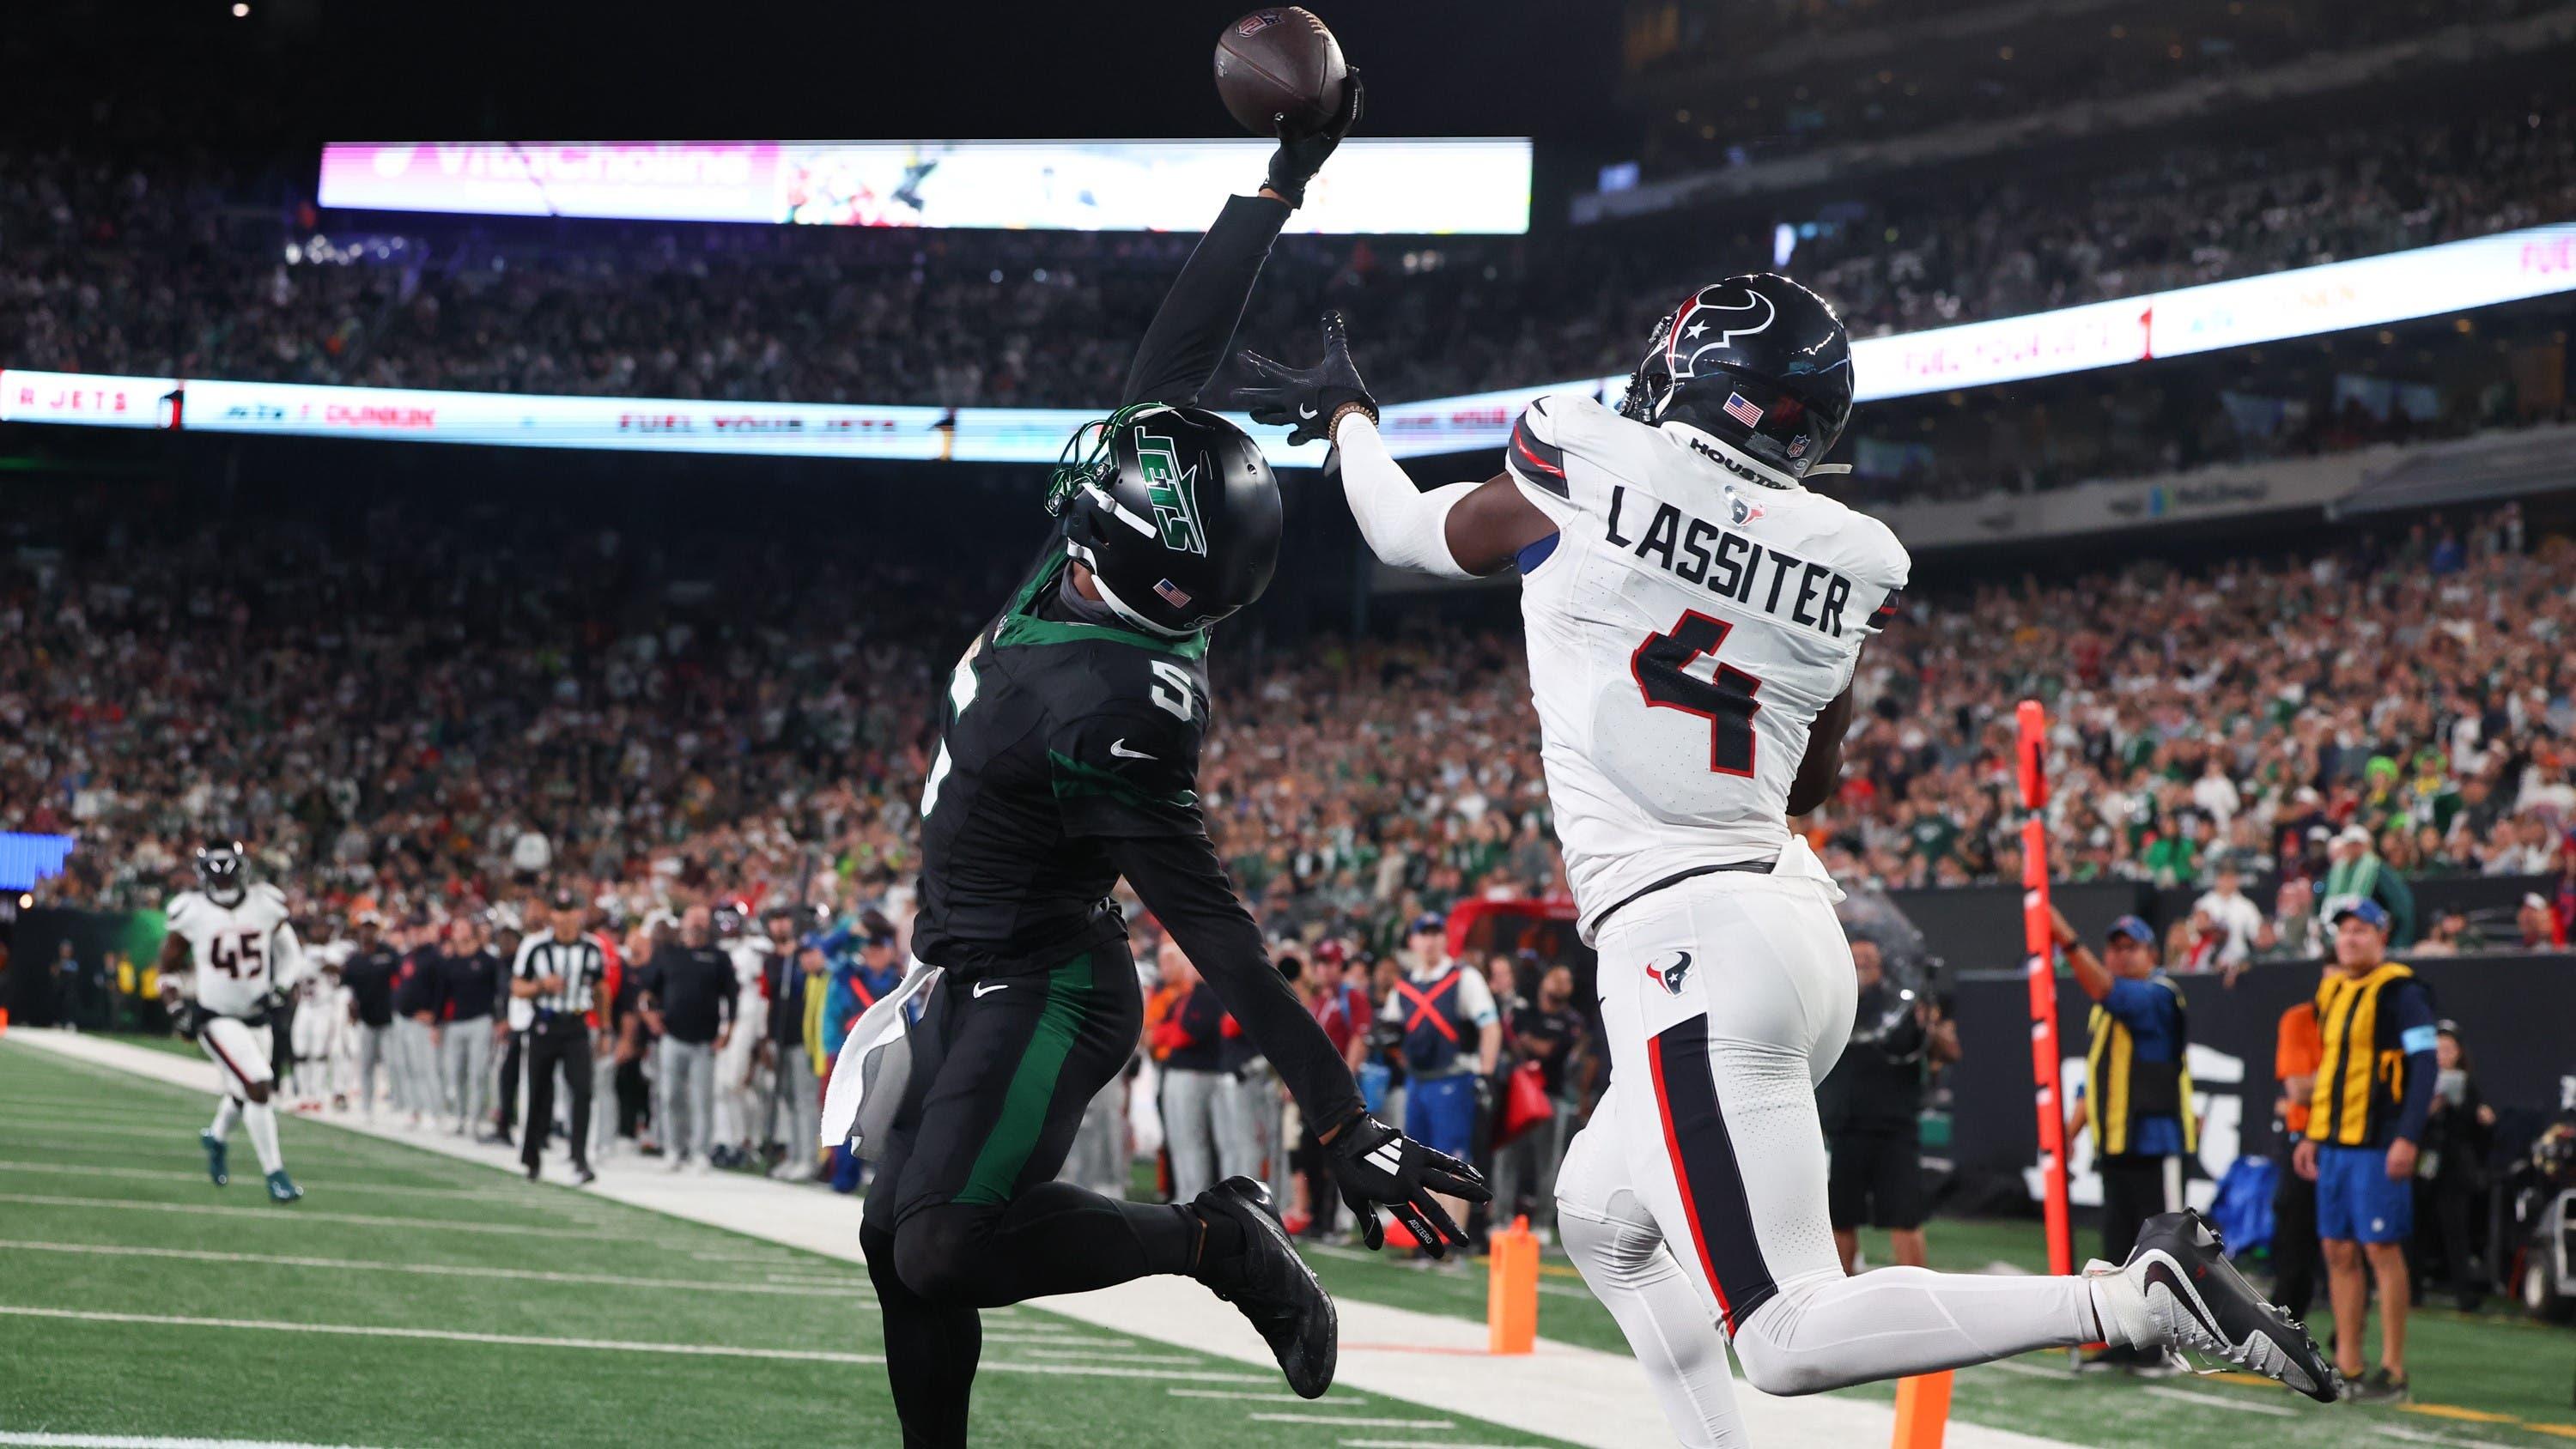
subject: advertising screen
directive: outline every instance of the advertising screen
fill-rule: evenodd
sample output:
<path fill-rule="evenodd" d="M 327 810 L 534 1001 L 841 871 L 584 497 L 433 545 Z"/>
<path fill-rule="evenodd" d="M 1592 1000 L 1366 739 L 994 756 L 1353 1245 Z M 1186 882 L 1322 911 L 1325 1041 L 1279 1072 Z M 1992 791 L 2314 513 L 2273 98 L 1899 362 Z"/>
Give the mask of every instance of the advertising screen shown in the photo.
<path fill-rule="evenodd" d="M 844 226 L 1064 230 L 1198 231 L 1204 229 L 1226 196 L 1258 187 L 1273 143 L 1246 139 L 1148 142 L 331 143 L 323 149 L 318 196 L 324 206 L 348 209 Z M 1415 140 L 1362 138 L 1343 145 L 1287 225 L 1290 231 L 1342 234 L 1519 234 L 1528 229 L 1532 148 L 1524 139 Z"/>

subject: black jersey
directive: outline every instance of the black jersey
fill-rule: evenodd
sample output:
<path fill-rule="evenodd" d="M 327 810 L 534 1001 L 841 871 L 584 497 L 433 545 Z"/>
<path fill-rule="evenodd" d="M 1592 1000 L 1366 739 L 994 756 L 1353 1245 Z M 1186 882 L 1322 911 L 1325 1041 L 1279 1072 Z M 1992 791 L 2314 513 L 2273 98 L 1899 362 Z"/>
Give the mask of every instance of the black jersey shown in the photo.
<path fill-rule="evenodd" d="M 938 752 L 924 788 L 922 899 L 912 949 L 924 961 L 977 976 L 1046 969 L 1069 956 L 1123 935 L 1123 923 L 1106 901 L 1119 875 L 1105 844 L 1109 839 L 1202 834 L 1194 777 L 1208 714 L 1204 633 L 1177 640 L 1063 617 L 1057 589 L 1066 563 L 1061 554 L 1040 564 L 1004 611 L 978 635 L 950 678 Z"/>

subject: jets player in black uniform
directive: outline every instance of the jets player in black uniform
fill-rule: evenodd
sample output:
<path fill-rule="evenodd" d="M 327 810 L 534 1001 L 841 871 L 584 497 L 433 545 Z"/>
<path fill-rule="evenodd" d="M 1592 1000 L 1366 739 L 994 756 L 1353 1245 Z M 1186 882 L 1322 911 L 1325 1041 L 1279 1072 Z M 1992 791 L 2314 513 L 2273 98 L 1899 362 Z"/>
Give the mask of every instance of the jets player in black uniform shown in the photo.
<path fill-rule="evenodd" d="M 911 1036 L 912 1070 L 865 1207 L 863 1246 L 884 1317 L 887 1364 L 907 1446 L 963 1445 L 980 1340 L 978 1310 L 1160 1274 L 1190 1274 L 1236 1305 L 1266 1337 L 1293 1389 L 1314 1398 L 1331 1383 L 1336 1349 L 1334 1309 L 1279 1227 L 1263 1189 L 1232 1177 L 1188 1204 L 1130 1204 L 1055 1180 L 1090 1098 L 1126 1063 L 1138 1039 L 1142 998 L 1119 912 L 1105 899 L 1123 875 L 1273 1063 L 1319 1134 L 1345 1196 L 1378 1242 L 1375 1208 L 1388 1207 L 1428 1244 L 1465 1240 L 1429 1194 L 1487 1197 L 1473 1168 L 1414 1143 L 1368 1115 L 1348 1068 L 1270 962 L 1258 927 L 1235 895 L 1200 816 L 1194 778 L 1210 703 L 1204 664 L 1211 625 L 1259 596 L 1275 567 L 1282 514 L 1276 479 L 1247 434 L 1194 402 L 1224 357 L 1251 286 L 1304 186 L 1358 116 L 1361 89 L 1354 74 L 1342 113 L 1321 129 L 1284 136 L 1260 195 L 1229 199 L 1149 327 L 1117 412 L 1077 437 L 1047 499 L 1062 532 L 1001 614 L 973 638 L 948 683 L 941 740 L 923 795 L 924 875 L 913 952 L 944 972 Z"/>

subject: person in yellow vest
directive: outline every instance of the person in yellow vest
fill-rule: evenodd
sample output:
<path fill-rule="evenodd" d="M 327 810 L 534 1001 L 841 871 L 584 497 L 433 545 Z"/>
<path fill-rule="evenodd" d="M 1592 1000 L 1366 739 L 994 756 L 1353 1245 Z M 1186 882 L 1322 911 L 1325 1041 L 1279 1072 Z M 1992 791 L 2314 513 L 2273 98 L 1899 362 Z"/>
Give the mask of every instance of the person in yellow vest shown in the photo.
<path fill-rule="evenodd" d="M 2391 923 L 2387 909 L 2368 897 L 2342 900 L 2330 910 L 2337 967 L 2319 988 L 2316 1005 L 2321 1047 L 2304 1138 L 2294 1151 L 2293 1170 L 2317 1183 L 2317 1224 L 2325 1256 L 2336 1330 L 2334 1353 L 2350 1397 L 2360 1402 L 2398 1403 L 2409 1395 L 2404 1353 L 2411 1284 L 2404 1253 L 2412 1232 L 2413 1178 L 2438 1076 L 2438 1025 L 2429 988 L 2405 965 L 2385 959 Z M 2362 1379 L 2362 1343 L 2371 1285 L 2376 1280 L 2383 1321 L 2380 1366 Z"/>
<path fill-rule="evenodd" d="M 2155 930 L 2135 915 L 2122 916 L 2110 925 L 2100 957 L 2085 947 L 2062 914 L 2052 910 L 2052 930 L 2081 987 L 2096 1002 L 2090 1014 L 2082 1128 L 2092 1133 L 2101 1183 L 2103 1256 L 2110 1262 L 2126 1261 L 2147 1218 L 2183 1209 L 2184 1165 L 2197 1148 L 2187 1061 L 2187 1018 L 2182 990 L 2157 964 Z M 2114 1346 L 2094 1354 L 2085 1364 L 2153 1371 L 2168 1366 L 2165 1353 Z"/>

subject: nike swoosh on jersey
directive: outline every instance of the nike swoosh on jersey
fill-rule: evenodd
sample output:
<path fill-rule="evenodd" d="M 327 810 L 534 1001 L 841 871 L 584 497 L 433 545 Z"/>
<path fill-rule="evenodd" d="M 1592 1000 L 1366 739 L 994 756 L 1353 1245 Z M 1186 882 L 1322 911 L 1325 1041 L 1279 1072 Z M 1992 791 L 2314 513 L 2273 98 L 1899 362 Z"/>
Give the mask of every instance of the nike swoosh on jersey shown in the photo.
<path fill-rule="evenodd" d="M 1008 988 L 1009 982 L 1000 983 L 987 982 L 976 984 L 972 989 L 972 996 L 979 1000 L 988 993 Z"/>
<path fill-rule="evenodd" d="M 1117 758 L 1153 760 L 1153 755 L 1147 752 L 1137 751 L 1126 748 L 1123 737 L 1119 737 L 1110 748 L 1110 754 Z"/>

